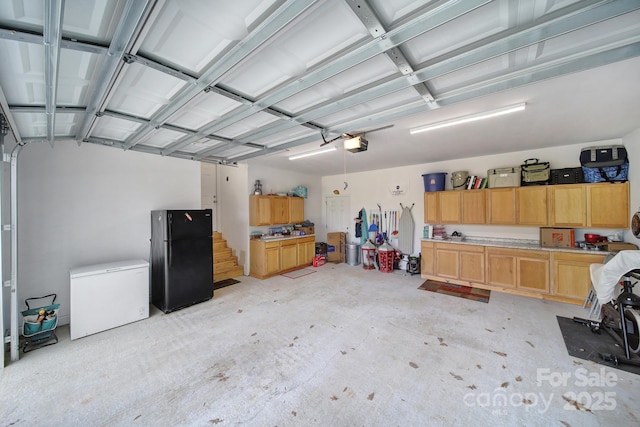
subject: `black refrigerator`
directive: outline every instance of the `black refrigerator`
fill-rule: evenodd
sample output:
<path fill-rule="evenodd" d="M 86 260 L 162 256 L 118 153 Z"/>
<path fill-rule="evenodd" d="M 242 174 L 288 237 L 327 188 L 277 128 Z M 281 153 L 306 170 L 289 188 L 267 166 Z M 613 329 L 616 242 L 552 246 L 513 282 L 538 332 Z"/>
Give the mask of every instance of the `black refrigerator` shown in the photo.
<path fill-rule="evenodd" d="M 213 298 L 213 259 L 212 236 L 212 209 L 201 210 L 157 210 L 151 212 L 151 302 L 165 313 L 167 313 Z"/>

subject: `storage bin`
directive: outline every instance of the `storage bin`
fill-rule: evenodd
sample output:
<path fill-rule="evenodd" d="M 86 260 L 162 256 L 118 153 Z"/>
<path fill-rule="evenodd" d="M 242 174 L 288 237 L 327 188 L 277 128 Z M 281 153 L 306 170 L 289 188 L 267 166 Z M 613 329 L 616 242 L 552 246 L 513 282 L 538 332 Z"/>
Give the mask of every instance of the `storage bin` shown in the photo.
<path fill-rule="evenodd" d="M 360 264 L 360 252 L 361 246 L 357 244 L 347 243 L 346 246 L 346 263 L 352 266 L 356 266 Z"/>
<path fill-rule="evenodd" d="M 432 173 L 428 174 L 424 174 L 422 175 L 424 183 L 425 191 L 426 192 L 443 191 L 445 188 L 445 180 L 447 173 Z"/>

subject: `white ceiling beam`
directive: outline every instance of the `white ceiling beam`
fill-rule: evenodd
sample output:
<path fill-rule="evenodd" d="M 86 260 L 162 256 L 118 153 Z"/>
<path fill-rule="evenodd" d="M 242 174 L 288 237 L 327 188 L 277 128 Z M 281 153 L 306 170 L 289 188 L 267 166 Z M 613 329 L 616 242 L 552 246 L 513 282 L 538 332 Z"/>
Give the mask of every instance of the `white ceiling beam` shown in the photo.
<path fill-rule="evenodd" d="M 43 36 L 39 34 L 31 33 L 15 28 L 3 27 L 5 28 L 0 28 L 0 39 L 10 40 L 20 42 L 28 43 L 32 44 L 43 45 Z M 60 41 L 60 47 L 64 49 L 79 51 L 102 55 L 106 55 L 108 52 L 108 47 L 94 43 L 85 41 L 74 40 L 62 38 Z"/>
<path fill-rule="evenodd" d="M 135 40 L 142 29 L 142 23 L 147 14 L 155 6 L 156 0 L 128 0 L 126 4 L 112 40 L 109 47 L 107 56 L 99 75 L 98 83 L 88 98 L 89 102 L 84 117 L 79 126 L 76 141 L 80 143 L 86 139 L 96 119 L 96 114 L 103 106 L 113 82 L 117 77 L 123 65 L 123 58 L 126 51 Z"/>
<path fill-rule="evenodd" d="M 367 0 L 346 0 L 347 4 L 373 37 L 379 37 L 387 33 L 384 25 L 374 9 Z M 414 69 L 414 65 L 410 63 L 403 51 L 401 46 L 398 46 L 385 52 L 402 75 L 406 76 L 410 79 Z M 434 98 L 427 86 L 425 81 L 413 84 L 413 87 L 424 100 L 426 102 L 434 102 Z"/>
<path fill-rule="evenodd" d="M 125 145 L 126 149 L 133 147 L 155 129 L 166 122 L 169 118 L 193 98 L 208 87 L 218 82 L 222 77 L 261 45 L 281 30 L 294 19 L 310 7 L 317 0 L 289 0 L 272 14 L 253 31 L 218 60 L 193 84 L 189 86 L 178 94 L 166 105 L 151 117 L 151 121 L 149 125 L 144 126 L 129 137 Z"/>
<path fill-rule="evenodd" d="M 49 0 L 44 3 L 44 31 L 43 29 L 44 57 L 45 89 L 45 100 L 47 124 L 47 138 L 52 146 L 55 136 L 55 120 L 57 97 L 58 76 L 60 51 L 61 47 L 60 45 L 62 30 L 62 22 L 64 6 L 64 0 Z"/>

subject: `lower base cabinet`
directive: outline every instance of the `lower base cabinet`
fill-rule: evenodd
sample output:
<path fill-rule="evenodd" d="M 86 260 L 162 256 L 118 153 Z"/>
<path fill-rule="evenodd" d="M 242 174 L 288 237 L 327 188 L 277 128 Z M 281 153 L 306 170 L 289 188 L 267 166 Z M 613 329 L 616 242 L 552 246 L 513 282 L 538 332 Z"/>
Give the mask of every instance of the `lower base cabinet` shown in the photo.
<path fill-rule="evenodd" d="M 459 245 L 448 243 L 435 243 L 435 275 L 442 277 L 464 280 L 472 282 L 484 282 L 485 274 L 485 250 L 483 246 Z"/>
<path fill-rule="evenodd" d="M 549 273 L 550 255 L 548 251 L 525 250 L 518 250 L 503 248 L 486 247 L 487 261 L 487 284 L 504 287 L 529 291 L 548 293 L 550 289 L 549 283 L 550 283 Z"/>
<path fill-rule="evenodd" d="M 315 239 L 312 235 L 304 237 L 274 241 L 250 240 L 250 276 L 262 279 L 307 266 L 311 264 L 315 253 Z"/>
<path fill-rule="evenodd" d="M 576 304 L 582 304 L 591 287 L 590 264 L 603 262 L 605 254 L 540 250 L 518 249 L 488 246 L 461 244 L 446 242 L 421 241 L 421 277 L 494 290 Z"/>
<path fill-rule="evenodd" d="M 591 285 L 590 270 L 590 265 L 596 263 L 602 263 L 606 255 L 596 254 L 584 254 L 555 252 L 551 255 L 553 274 L 552 294 L 557 296 L 574 299 L 578 302 L 583 302 L 588 293 Z"/>

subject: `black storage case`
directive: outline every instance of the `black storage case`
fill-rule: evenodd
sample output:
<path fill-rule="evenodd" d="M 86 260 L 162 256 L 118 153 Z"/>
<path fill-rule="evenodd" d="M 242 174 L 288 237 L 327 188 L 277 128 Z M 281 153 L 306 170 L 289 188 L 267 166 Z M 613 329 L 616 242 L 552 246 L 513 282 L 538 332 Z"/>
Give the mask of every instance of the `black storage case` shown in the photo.
<path fill-rule="evenodd" d="M 569 184 L 584 183 L 584 177 L 582 167 L 574 167 L 576 168 L 571 168 L 555 169 L 551 170 L 550 182 L 552 185 L 565 184 Z"/>

